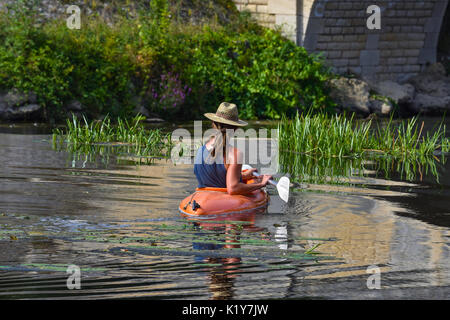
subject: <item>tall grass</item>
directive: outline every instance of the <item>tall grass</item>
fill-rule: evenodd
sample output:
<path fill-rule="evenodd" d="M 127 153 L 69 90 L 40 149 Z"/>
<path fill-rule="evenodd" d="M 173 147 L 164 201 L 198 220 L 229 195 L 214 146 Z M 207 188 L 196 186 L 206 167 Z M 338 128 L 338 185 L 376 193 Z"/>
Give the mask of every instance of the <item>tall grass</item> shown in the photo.
<path fill-rule="evenodd" d="M 319 155 L 323 157 L 341 157 L 357 158 L 373 153 L 391 156 L 395 158 L 408 157 L 418 157 L 426 155 L 433 155 L 435 151 L 441 150 L 445 152 L 448 148 L 448 141 L 445 137 L 445 125 L 441 125 L 431 133 L 423 133 L 424 121 L 419 126 L 417 117 L 408 120 L 395 125 L 392 119 L 383 127 L 379 125 L 374 125 L 372 120 L 356 122 L 352 117 L 348 118 L 342 115 L 329 116 L 325 114 L 311 115 L 298 115 L 292 120 L 283 117 L 278 127 L 280 152 L 291 152 L 308 155 Z"/>
<path fill-rule="evenodd" d="M 73 152 L 95 153 L 99 147 L 109 146 L 110 147 L 117 147 L 120 151 L 140 157 L 166 157 L 170 152 L 172 146 L 171 135 L 162 133 L 161 129 L 146 129 L 142 123 L 143 117 L 137 116 L 130 121 L 118 118 L 116 123 L 112 123 L 111 118 L 106 116 L 104 120 L 88 122 L 84 116 L 81 121 L 74 116 L 71 120 L 67 119 L 65 130 L 59 129 L 55 129 L 53 133 L 53 143 L 54 147 L 61 146 L 66 143 L 69 150 Z"/>
<path fill-rule="evenodd" d="M 294 178 L 305 182 L 318 183 L 342 183 L 348 182 L 350 177 L 361 177 L 369 172 L 384 173 L 384 178 L 389 179 L 393 173 L 398 174 L 401 179 L 414 180 L 418 174 L 421 179 L 425 173 L 431 172 L 438 180 L 437 166 L 438 159 L 436 155 L 442 152 L 442 158 L 445 162 L 444 155 L 450 148 L 449 139 L 445 137 L 446 130 L 445 125 L 441 124 L 430 133 L 424 131 L 424 122 L 419 122 L 417 117 L 398 123 L 394 122 L 392 118 L 385 124 L 381 124 L 371 121 L 355 121 L 352 117 L 348 118 L 343 115 L 330 116 L 323 114 L 311 115 L 298 115 L 292 120 L 284 118 L 280 121 L 278 128 L 278 138 L 280 166 L 285 172 L 289 172 Z"/>
<path fill-rule="evenodd" d="M 442 152 L 449 153 L 450 151 L 450 140 L 449 138 L 445 138 L 442 143 Z"/>
<path fill-rule="evenodd" d="M 369 133 L 370 123 L 362 123 L 358 126 L 353 126 L 353 118 L 348 119 L 340 116 L 334 116 L 330 117 L 324 114 L 313 115 L 297 115 L 292 121 L 285 118 L 283 118 L 279 125 L 279 144 L 281 151 L 288 151 L 308 155 L 326 155 L 330 157 L 357 157 L 361 155 L 365 147 Z"/>

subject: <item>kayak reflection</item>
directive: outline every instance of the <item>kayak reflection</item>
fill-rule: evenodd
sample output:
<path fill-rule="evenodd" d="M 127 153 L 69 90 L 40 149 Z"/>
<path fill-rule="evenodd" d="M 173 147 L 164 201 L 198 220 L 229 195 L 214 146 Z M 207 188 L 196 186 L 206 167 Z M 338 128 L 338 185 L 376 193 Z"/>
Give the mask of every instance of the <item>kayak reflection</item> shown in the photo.
<path fill-rule="evenodd" d="M 237 249 L 241 248 L 240 241 L 241 232 L 259 232 L 266 229 L 255 226 L 255 217 L 258 212 L 253 212 L 245 214 L 241 214 L 227 215 L 225 221 L 225 217 L 210 219 L 207 221 L 194 221 L 193 223 L 199 230 L 198 236 L 202 235 L 201 231 L 213 231 L 217 237 L 217 241 L 212 242 L 198 242 L 194 241 L 192 244 L 194 250 L 216 250 Z M 204 264 L 208 269 L 209 288 L 212 294 L 211 299 L 216 300 L 229 299 L 233 297 L 234 291 L 234 286 L 233 282 L 239 272 L 242 261 L 242 257 L 213 257 L 195 256 L 195 262 Z"/>

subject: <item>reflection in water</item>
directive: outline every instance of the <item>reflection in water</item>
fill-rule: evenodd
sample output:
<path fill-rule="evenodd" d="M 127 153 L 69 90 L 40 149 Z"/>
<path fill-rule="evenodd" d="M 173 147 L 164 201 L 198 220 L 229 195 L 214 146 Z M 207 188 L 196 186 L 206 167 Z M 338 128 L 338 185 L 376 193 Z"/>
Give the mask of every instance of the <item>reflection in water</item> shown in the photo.
<path fill-rule="evenodd" d="M 350 288 L 360 291 L 363 296 L 371 296 L 365 289 L 363 280 L 352 284 L 355 278 L 362 277 L 367 279 L 367 268 L 372 265 L 376 265 L 380 267 L 382 274 L 382 287 L 388 291 L 400 288 L 413 288 L 425 286 L 449 286 L 448 249 L 448 228 L 437 227 L 413 220 L 406 220 L 399 214 L 410 210 L 395 204 L 395 198 L 390 201 L 364 196 L 340 194 L 328 194 L 325 203 L 321 194 L 306 193 L 299 204 L 294 204 L 303 206 L 305 201 L 310 208 L 309 212 L 303 215 L 295 229 L 296 234 L 308 237 L 336 237 L 338 241 L 324 243 L 321 247 L 321 251 L 343 259 L 344 263 L 334 268 L 332 272 L 317 273 L 317 268 L 309 268 L 310 274 L 304 279 L 321 279 L 319 291 L 334 288 L 340 288 L 345 292 Z M 307 281 L 311 286 L 304 286 L 305 292 L 318 290 L 317 283 Z M 379 292 L 378 297 L 393 297 Z M 345 297 L 345 293 L 340 293 L 336 296 Z M 339 279 L 347 279 L 344 283 Z"/>
<path fill-rule="evenodd" d="M 266 214 L 258 214 L 243 220 L 234 218 L 223 221 L 192 221 L 183 219 L 177 211 L 179 201 L 194 191 L 192 165 L 173 165 L 165 161 L 157 161 L 152 165 L 118 164 L 113 156 L 111 162 L 75 160 L 69 154 L 53 151 L 46 136 L 0 134 L 0 285 L 0 298 L 131 298 L 142 297 L 176 299 L 231 299 L 340 298 L 447 298 L 449 291 L 449 222 L 448 209 L 450 170 L 448 162 L 435 166 L 440 179 L 438 184 L 431 170 L 417 169 L 415 178 L 406 181 L 392 170 L 390 181 L 375 173 L 375 164 L 365 164 L 364 175 L 354 174 L 347 184 L 322 184 L 309 182 L 303 189 L 293 189 L 290 203 L 286 206 L 269 187 L 271 203 Z M 78 264 L 83 270 L 82 290 L 74 292 L 65 288 L 66 274 L 63 270 L 69 264 Z M 381 268 L 381 290 L 368 290 L 366 269 L 372 264 Z M 302 254 L 318 245 L 316 250 L 323 255 Z"/>
<path fill-rule="evenodd" d="M 229 299 L 233 298 L 234 294 L 233 285 L 233 279 L 237 277 L 232 273 L 236 272 L 236 264 L 240 263 L 240 258 L 210 258 L 206 259 L 207 263 L 215 264 L 219 264 L 219 267 L 211 266 L 209 278 L 210 283 L 209 287 L 212 294 L 211 299 L 214 300 L 222 300 Z"/>
<path fill-rule="evenodd" d="M 244 215 L 227 215 L 222 218 L 224 220 L 236 222 L 247 222 L 244 224 L 240 224 L 225 222 L 221 223 L 221 218 L 216 218 L 214 223 L 208 222 L 194 222 L 194 225 L 203 229 L 213 231 L 218 235 L 223 235 L 223 239 L 220 244 L 202 243 L 193 241 L 193 248 L 200 250 L 241 249 L 240 240 L 241 232 L 260 232 L 265 230 L 262 228 L 256 227 L 254 223 L 256 214 L 254 213 L 249 213 Z M 242 261 L 241 257 L 213 258 L 209 257 L 207 258 L 199 257 L 199 261 L 203 261 L 211 274 L 208 276 L 210 283 L 209 287 L 212 294 L 211 299 L 218 300 L 230 299 L 234 297 L 233 280 L 239 276 L 240 266 Z"/>
<path fill-rule="evenodd" d="M 236 276 L 234 274 L 237 270 L 238 266 L 241 261 L 241 257 L 231 257 L 227 258 L 206 258 L 202 259 L 203 263 L 213 265 L 208 268 L 210 273 L 208 277 L 210 282 L 209 287 L 212 294 L 211 299 L 218 300 L 231 299 L 233 296 L 233 280 Z M 226 243 L 239 243 L 239 232 L 233 232 L 238 230 L 233 224 L 228 224 L 223 228 L 225 236 L 224 244 L 218 245 L 205 244 L 193 243 L 193 247 L 199 249 L 203 249 L 204 244 L 208 249 L 217 250 L 225 248 L 240 248 L 240 245 L 230 244 L 232 245 Z M 216 229 L 215 232 L 220 231 Z"/>
<path fill-rule="evenodd" d="M 446 157 L 437 158 L 436 156 L 422 157 L 419 161 L 406 158 L 402 159 L 394 159 L 390 157 L 376 156 L 370 156 L 363 158 L 341 158 L 333 157 L 329 158 L 312 156 L 301 154 L 283 152 L 279 155 L 281 171 L 289 173 L 294 181 L 306 182 L 320 184 L 340 184 L 351 183 L 356 178 L 361 178 L 372 174 L 376 177 L 388 180 L 395 178 L 402 180 L 413 181 L 417 179 L 421 182 L 425 175 L 432 175 L 437 183 L 439 180 L 438 165 L 445 165 L 446 161 Z"/>

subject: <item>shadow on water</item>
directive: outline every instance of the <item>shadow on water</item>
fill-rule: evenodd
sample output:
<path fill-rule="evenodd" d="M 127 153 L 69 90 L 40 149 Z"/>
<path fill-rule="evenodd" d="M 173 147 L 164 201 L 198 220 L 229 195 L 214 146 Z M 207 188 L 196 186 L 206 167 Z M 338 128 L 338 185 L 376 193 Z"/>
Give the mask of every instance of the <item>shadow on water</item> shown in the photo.
<path fill-rule="evenodd" d="M 0 298 L 47 298 L 70 299 L 82 298 L 221 299 L 351 298 L 357 299 L 406 298 L 448 298 L 449 290 L 449 163 L 439 157 L 429 164 L 381 161 L 377 158 L 345 161 L 301 158 L 281 160 L 281 164 L 297 183 L 288 204 L 284 204 L 270 187 L 271 202 L 267 212 L 242 218 L 230 217 L 217 221 L 199 221 L 183 219 L 177 211 L 179 202 L 196 189 L 191 165 L 172 165 L 169 161 L 156 159 L 148 165 L 137 165 L 133 156 L 111 152 L 89 156 L 53 150 L 50 135 L 0 133 L 0 285 Z M 71 263 L 81 267 L 81 290 L 68 290 L 66 269 Z M 368 290 L 369 266 L 377 266 L 381 272 L 381 290 Z"/>

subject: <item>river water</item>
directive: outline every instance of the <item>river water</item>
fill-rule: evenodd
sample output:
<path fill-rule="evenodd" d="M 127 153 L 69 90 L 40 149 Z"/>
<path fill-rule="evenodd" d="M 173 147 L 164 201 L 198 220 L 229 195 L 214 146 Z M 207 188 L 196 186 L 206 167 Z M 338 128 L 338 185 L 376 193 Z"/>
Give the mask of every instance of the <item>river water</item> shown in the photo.
<path fill-rule="evenodd" d="M 450 162 L 437 162 L 438 178 L 430 172 L 421 172 L 412 180 L 405 180 L 393 171 L 388 180 L 370 171 L 352 184 L 306 184 L 292 190 L 289 204 L 283 204 L 270 187 L 271 202 L 267 213 L 250 216 L 243 220 L 229 217 L 227 221 L 192 222 L 183 218 L 178 213 L 178 202 L 196 189 L 192 164 L 176 165 L 164 160 L 157 161 L 152 165 L 138 165 L 122 156 L 98 157 L 94 160 L 52 149 L 51 138 L 46 127 L 1 125 L 0 134 L 0 299 L 93 299 L 116 298 L 187 299 L 286 299 L 290 298 L 365 299 L 448 299 L 450 291 L 449 237 L 450 217 Z M 67 269 L 70 264 L 80 268 L 80 289 L 69 290 Z"/>

